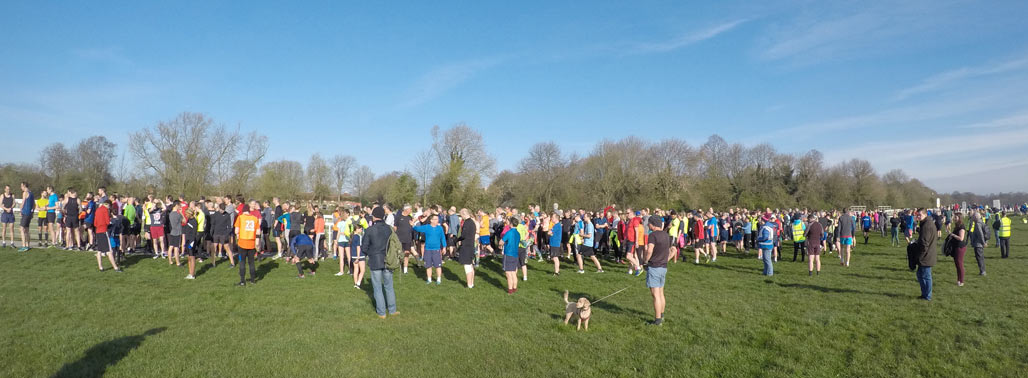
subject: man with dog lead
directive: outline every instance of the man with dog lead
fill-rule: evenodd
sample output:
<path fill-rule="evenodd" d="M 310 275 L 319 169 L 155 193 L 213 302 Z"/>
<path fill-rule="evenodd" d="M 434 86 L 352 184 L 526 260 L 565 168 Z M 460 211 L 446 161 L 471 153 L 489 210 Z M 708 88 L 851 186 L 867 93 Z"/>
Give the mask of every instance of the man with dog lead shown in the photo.
<path fill-rule="evenodd" d="M 648 324 L 659 326 L 662 325 L 665 306 L 664 286 L 667 269 L 667 265 L 670 255 L 671 239 L 668 233 L 663 230 L 663 222 L 661 218 L 656 216 L 651 216 L 648 221 L 651 232 L 648 237 L 644 259 L 647 273 L 646 280 L 647 287 L 649 288 L 654 301 L 655 320 Z"/>
<path fill-rule="evenodd" d="M 361 245 L 361 249 L 367 256 L 368 261 L 367 265 L 371 273 L 372 286 L 376 312 L 381 319 L 385 319 L 387 313 L 394 316 L 399 314 L 396 308 L 396 301 L 393 286 L 393 272 L 386 267 L 385 260 L 389 239 L 393 231 L 383 220 L 385 212 L 382 208 L 377 207 L 371 211 L 372 225 L 365 230 Z"/>

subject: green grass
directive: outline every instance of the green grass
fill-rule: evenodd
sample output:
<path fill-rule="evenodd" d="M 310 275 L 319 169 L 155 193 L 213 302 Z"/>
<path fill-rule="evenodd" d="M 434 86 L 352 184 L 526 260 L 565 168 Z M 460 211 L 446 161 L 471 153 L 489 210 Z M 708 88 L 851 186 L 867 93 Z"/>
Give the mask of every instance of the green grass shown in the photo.
<path fill-rule="evenodd" d="M 850 268 L 839 267 L 836 255 L 827 255 L 821 277 L 807 277 L 805 264 L 781 261 L 773 278 L 760 276 L 761 264 L 754 256 L 730 252 L 707 266 L 679 262 L 668 271 L 666 323 L 660 328 L 643 325 L 652 317 L 651 300 L 641 278 L 627 276 L 623 267 L 609 266 L 606 274 L 577 274 L 565 263 L 561 277 L 550 276 L 552 265 L 530 262 L 530 276 L 515 296 L 507 296 L 497 262 L 483 264 L 475 289 L 464 289 L 461 268 L 447 262 L 443 286 L 425 285 L 421 273 L 397 276 L 396 288 L 401 316 L 381 320 L 376 317 L 367 292 L 352 288 L 350 277 L 333 277 L 338 265 L 325 262 L 316 278 L 296 279 L 293 266 L 270 260 L 258 265 L 265 277 L 255 286 L 234 287 L 238 273 L 226 264 L 205 271 L 194 281 L 184 280 L 185 270 L 157 260 L 131 258 L 123 273 L 97 272 L 92 253 L 35 249 L 21 254 L 10 248 L 0 249 L 0 377 L 106 374 L 111 377 L 422 376 L 937 376 L 1025 376 L 1028 371 L 1028 298 L 1028 227 L 1016 219 L 1011 259 L 1000 260 L 998 248 L 987 248 L 988 277 L 978 277 L 972 253 L 967 257 L 967 285 L 957 288 L 952 259 L 941 256 L 934 270 L 935 289 L 933 302 L 919 301 L 914 274 L 906 269 L 903 249 L 884 246 L 887 240 L 873 235 L 870 246 L 858 245 Z M 563 289 L 597 298 L 627 286 L 626 291 L 595 306 L 590 331 L 581 333 L 561 323 Z"/>

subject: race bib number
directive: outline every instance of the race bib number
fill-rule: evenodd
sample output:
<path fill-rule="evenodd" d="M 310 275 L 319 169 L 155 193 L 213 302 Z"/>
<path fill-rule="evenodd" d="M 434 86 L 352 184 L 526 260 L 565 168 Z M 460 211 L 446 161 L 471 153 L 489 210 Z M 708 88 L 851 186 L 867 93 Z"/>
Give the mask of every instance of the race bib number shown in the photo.
<path fill-rule="evenodd" d="M 247 220 L 244 225 L 244 229 L 245 231 L 254 232 L 255 230 L 255 222 L 251 220 Z"/>

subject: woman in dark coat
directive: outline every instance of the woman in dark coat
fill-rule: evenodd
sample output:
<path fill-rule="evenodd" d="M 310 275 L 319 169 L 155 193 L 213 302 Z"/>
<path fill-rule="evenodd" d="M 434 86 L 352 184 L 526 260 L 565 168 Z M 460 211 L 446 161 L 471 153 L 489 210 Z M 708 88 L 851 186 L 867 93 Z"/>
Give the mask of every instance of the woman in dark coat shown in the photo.
<path fill-rule="evenodd" d="M 459 244 L 458 251 L 458 262 L 464 266 L 467 282 L 467 288 L 474 288 L 474 266 L 475 256 L 477 249 L 475 245 L 478 238 L 477 235 L 478 227 L 476 222 L 467 209 L 461 209 L 460 214 L 463 219 L 460 227 L 458 239 Z"/>

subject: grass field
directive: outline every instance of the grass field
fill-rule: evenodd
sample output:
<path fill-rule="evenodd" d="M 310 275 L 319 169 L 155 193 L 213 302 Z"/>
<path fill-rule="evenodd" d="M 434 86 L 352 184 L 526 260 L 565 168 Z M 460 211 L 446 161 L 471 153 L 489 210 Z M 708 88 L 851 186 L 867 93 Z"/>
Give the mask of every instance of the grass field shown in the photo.
<path fill-rule="evenodd" d="M 826 255 L 823 274 L 808 278 L 805 263 L 791 263 L 791 247 L 772 278 L 760 276 L 761 264 L 752 253 L 746 256 L 732 251 L 710 264 L 677 263 L 668 272 L 666 323 L 659 328 L 643 324 L 652 318 L 651 301 L 642 277 L 628 277 L 623 267 L 608 266 L 608 273 L 576 274 L 566 262 L 559 277 L 551 276 L 552 264 L 530 262 L 530 276 L 515 296 L 507 296 L 498 262 L 484 262 L 475 289 L 464 289 L 462 269 L 451 261 L 444 266 L 444 285 L 425 285 L 422 272 L 396 276 L 400 316 L 378 320 L 367 292 L 353 288 L 350 276 L 334 277 L 338 265 L 326 261 L 317 276 L 297 280 L 294 267 L 270 259 L 259 265 L 258 285 L 237 288 L 238 273 L 226 264 L 201 271 L 195 281 L 184 280 L 185 269 L 168 265 L 165 261 L 130 257 L 123 273 L 97 271 L 92 253 L 37 249 L 18 254 L 13 248 L 0 248 L 0 377 L 72 376 L 160 377 L 453 376 L 871 376 L 908 377 L 1028 376 L 1028 242 L 1028 227 L 1016 219 L 1011 258 L 1000 260 L 998 248 L 987 248 L 988 277 L 978 276 L 972 252 L 968 251 L 966 286 L 957 288 L 953 259 L 941 256 L 934 270 L 935 289 L 933 302 L 918 301 L 919 287 L 906 266 L 903 248 L 887 247 L 887 240 L 873 235 L 870 246 L 857 245 L 851 268 L 840 267 L 836 255 Z M 562 291 L 597 298 L 629 286 L 628 290 L 594 306 L 591 330 L 582 333 L 562 324 Z"/>

